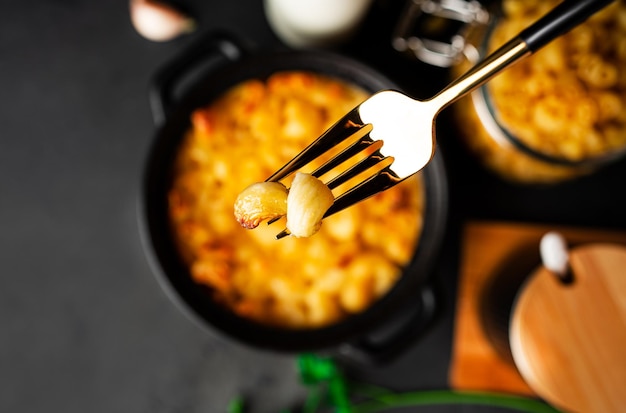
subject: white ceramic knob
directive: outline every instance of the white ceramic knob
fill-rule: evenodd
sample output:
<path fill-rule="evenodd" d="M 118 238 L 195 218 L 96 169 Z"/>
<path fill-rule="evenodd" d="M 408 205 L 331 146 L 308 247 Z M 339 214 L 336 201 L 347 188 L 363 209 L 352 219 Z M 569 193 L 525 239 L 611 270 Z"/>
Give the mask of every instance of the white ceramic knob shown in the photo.
<path fill-rule="evenodd" d="M 569 254 L 566 240 L 559 232 L 552 231 L 545 234 L 540 241 L 540 255 L 544 266 L 550 271 L 564 279 L 568 276 L 569 270 Z"/>

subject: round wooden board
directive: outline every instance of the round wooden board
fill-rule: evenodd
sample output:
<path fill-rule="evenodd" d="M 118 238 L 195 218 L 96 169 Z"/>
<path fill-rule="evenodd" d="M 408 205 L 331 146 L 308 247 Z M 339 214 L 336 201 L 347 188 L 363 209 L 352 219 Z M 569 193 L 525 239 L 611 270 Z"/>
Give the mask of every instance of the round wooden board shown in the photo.
<path fill-rule="evenodd" d="M 609 244 L 591 244 L 570 251 L 570 261 L 573 277 L 572 284 L 564 284 L 552 273 L 541 267 L 534 272 L 520 291 L 512 315 L 510 331 L 511 349 L 516 366 L 529 386 L 546 401 L 568 411 L 585 412 L 624 412 L 626 408 L 626 247 Z"/>

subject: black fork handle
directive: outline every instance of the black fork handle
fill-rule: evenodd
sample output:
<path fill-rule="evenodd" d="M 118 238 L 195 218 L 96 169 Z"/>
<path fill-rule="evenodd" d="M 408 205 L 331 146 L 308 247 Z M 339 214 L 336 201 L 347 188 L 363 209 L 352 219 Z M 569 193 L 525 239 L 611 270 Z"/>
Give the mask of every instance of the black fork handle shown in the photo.
<path fill-rule="evenodd" d="M 519 36 L 526 44 L 529 50 L 534 53 L 541 48 L 554 39 L 564 34 L 580 24 L 592 15 L 611 3 L 616 0 L 565 0 L 558 5 L 535 23 L 521 32 Z"/>

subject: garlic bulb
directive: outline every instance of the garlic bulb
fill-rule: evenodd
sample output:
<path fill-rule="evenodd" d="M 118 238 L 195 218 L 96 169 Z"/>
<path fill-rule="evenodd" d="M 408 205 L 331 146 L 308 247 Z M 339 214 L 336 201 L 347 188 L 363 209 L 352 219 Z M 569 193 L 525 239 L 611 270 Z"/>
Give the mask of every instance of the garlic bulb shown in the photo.
<path fill-rule="evenodd" d="M 183 34 L 192 32 L 196 29 L 196 24 L 195 20 L 170 5 L 157 0 L 130 0 L 130 9 L 131 21 L 136 31 L 145 38 L 154 41 L 161 42 L 173 39 Z"/>

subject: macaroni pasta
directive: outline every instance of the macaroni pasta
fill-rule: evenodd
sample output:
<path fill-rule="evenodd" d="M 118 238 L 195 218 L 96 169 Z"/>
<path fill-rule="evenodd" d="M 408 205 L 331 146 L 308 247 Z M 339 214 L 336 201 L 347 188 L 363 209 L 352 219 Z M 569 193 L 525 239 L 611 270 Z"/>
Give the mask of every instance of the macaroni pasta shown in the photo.
<path fill-rule="evenodd" d="M 173 232 L 182 257 L 196 282 L 209 287 L 213 298 L 239 315 L 266 324 L 290 328 L 312 328 L 331 324 L 351 314 L 364 310 L 391 288 L 412 256 L 422 227 L 423 196 L 421 178 L 417 175 L 386 191 L 326 219 L 319 232 L 311 238 L 290 237 L 277 241 L 274 236 L 286 223 L 280 221 L 271 226 L 261 225 L 252 231 L 241 228 L 233 216 L 233 205 L 242 188 L 250 183 L 263 181 L 346 113 L 367 98 L 367 93 L 336 80 L 304 72 L 276 73 L 265 81 L 250 80 L 236 86 L 208 107 L 197 109 L 192 115 L 192 126 L 182 144 L 175 163 L 173 184 L 169 193 L 169 210 Z"/>

